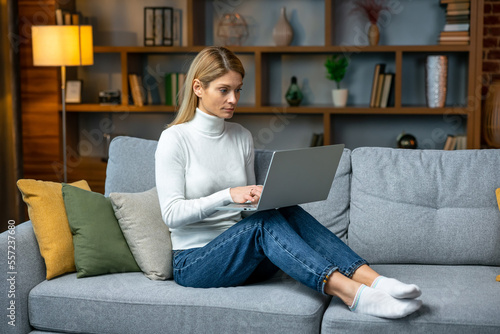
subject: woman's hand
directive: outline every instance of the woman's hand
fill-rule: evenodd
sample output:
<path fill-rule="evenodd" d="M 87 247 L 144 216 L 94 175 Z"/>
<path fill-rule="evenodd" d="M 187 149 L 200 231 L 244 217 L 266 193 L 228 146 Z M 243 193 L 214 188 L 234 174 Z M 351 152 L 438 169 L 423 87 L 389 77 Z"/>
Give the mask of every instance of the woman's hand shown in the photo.
<path fill-rule="evenodd" d="M 262 186 L 258 185 L 253 185 L 249 186 L 230 188 L 230 194 L 234 203 L 243 203 L 247 202 L 256 203 L 259 201 L 261 194 L 262 190 Z"/>

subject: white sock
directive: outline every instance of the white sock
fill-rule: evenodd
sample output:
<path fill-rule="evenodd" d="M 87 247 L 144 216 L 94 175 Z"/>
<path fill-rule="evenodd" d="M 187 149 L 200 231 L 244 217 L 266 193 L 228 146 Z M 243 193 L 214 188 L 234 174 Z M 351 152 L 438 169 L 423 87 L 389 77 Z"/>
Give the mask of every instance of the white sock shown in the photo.
<path fill-rule="evenodd" d="M 421 294 L 421 290 L 417 285 L 413 284 L 406 284 L 399 281 L 393 278 L 389 278 L 382 276 L 378 276 L 374 281 L 370 287 L 384 291 L 390 295 L 395 298 L 402 299 L 413 299 L 419 297 Z"/>
<path fill-rule="evenodd" d="M 408 299 L 396 299 L 383 291 L 372 288 L 365 285 L 361 285 L 357 292 L 352 305 L 349 307 L 351 311 L 355 312 L 385 318 L 395 319 L 404 317 L 418 310 L 422 304 L 422 300 Z"/>

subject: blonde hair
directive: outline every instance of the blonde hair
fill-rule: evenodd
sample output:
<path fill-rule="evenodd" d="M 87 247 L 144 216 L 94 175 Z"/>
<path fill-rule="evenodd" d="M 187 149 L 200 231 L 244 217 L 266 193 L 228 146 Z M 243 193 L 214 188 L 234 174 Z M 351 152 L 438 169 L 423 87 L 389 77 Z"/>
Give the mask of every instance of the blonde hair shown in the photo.
<path fill-rule="evenodd" d="M 179 109 L 175 118 L 167 127 L 187 122 L 193 119 L 198 105 L 198 96 L 195 95 L 193 89 L 193 83 L 195 79 L 199 80 L 203 88 L 206 89 L 212 81 L 224 75 L 230 71 L 234 71 L 240 74 L 244 78 L 245 72 L 242 63 L 234 53 L 224 47 L 211 46 L 206 48 L 199 52 L 191 64 L 186 76 L 185 85 L 183 89 L 182 100 Z"/>

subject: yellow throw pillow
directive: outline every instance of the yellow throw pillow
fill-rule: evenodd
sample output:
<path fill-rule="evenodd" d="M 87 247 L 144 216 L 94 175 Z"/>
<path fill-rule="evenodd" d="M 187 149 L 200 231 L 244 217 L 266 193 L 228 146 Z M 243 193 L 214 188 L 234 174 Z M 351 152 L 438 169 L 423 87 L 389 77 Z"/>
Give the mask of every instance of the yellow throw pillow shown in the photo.
<path fill-rule="evenodd" d="M 31 179 L 21 179 L 17 181 L 17 185 L 28 208 L 28 213 L 33 225 L 34 232 L 38 242 L 41 254 L 45 261 L 46 269 L 46 279 L 48 280 L 63 274 L 76 271 L 75 265 L 73 241 L 65 209 L 62 193 L 62 184 L 48 181 L 39 181 Z M 90 187 L 84 179 L 70 184 L 76 187 L 90 191 Z"/>
<path fill-rule="evenodd" d="M 498 188 L 496 189 L 496 193 L 497 203 L 500 210 L 500 188 Z"/>

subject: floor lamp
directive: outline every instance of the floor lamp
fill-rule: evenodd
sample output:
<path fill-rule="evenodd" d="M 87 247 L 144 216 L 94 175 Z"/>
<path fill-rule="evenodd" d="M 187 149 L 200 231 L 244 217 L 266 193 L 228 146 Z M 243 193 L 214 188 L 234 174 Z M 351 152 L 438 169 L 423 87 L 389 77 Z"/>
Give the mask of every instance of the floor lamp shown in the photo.
<path fill-rule="evenodd" d="M 87 25 L 46 25 L 42 26 L 32 26 L 32 34 L 33 62 L 34 66 L 61 66 L 61 89 L 62 93 L 61 97 L 62 105 L 62 130 L 63 152 L 63 168 L 64 182 L 67 182 L 66 126 L 66 110 L 65 99 L 66 77 L 66 66 L 72 66 L 93 65 L 93 59 L 92 27 Z"/>

